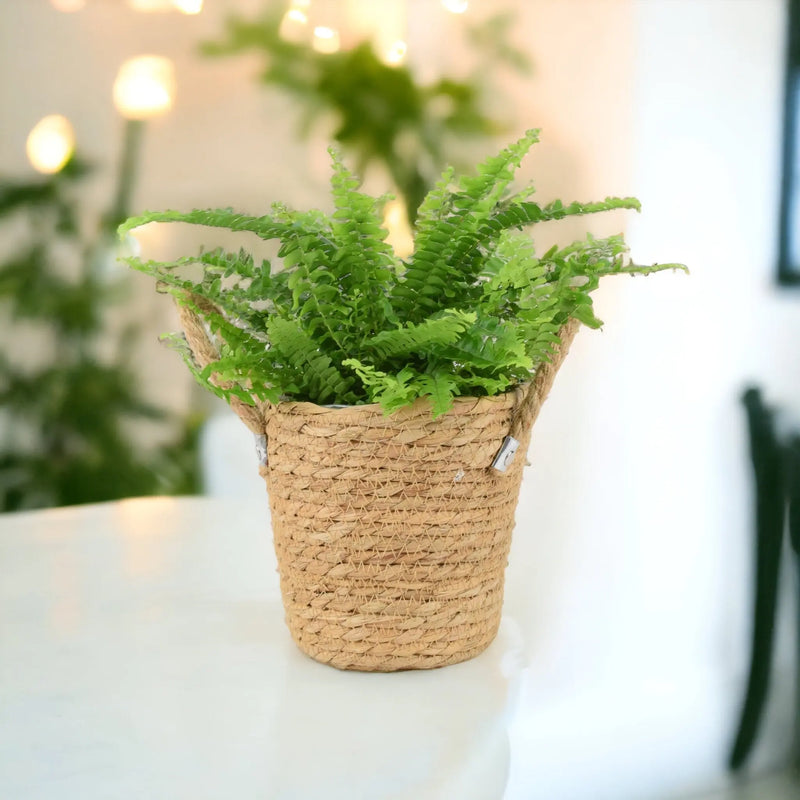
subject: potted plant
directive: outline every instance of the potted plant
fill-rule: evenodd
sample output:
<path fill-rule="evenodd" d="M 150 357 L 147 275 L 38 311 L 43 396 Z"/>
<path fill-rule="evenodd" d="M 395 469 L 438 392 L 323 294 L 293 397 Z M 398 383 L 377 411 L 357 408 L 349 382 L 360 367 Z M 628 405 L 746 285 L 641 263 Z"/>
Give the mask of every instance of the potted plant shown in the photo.
<path fill-rule="evenodd" d="M 182 222 L 248 232 L 280 243 L 277 266 L 246 253 L 215 250 L 169 263 L 128 259 L 131 266 L 153 276 L 178 302 L 185 335 L 171 339 L 200 383 L 228 401 L 261 442 L 261 473 L 266 479 L 287 624 L 298 646 L 313 658 L 340 668 L 376 671 L 437 667 L 469 659 L 487 647 L 496 634 L 501 612 L 504 576 L 524 458 L 513 459 L 514 448 L 527 449 L 531 426 L 579 324 L 599 328 L 590 295 L 603 275 L 648 273 L 683 266 L 630 264 L 622 236 L 585 239 L 537 256 L 524 227 L 538 222 L 617 209 L 640 209 L 635 198 L 608 198 L 602 202 L 539 205 L 531 200 L 532 190 L 507 194 L 517 166 L 539 136 L 533 129 L 464 178 L 447 169 L 419 207 L 413 255 L 401 260 L 386 242 L 381 215 L 382 201 L 358 192 L 358 182 L 332 150 L 334 213 L 298 212 L 276 203 L 268 215 L 253 217 L 225 210 L 147 212 L 122 224 L 121 235 L 148 222 Z"/>

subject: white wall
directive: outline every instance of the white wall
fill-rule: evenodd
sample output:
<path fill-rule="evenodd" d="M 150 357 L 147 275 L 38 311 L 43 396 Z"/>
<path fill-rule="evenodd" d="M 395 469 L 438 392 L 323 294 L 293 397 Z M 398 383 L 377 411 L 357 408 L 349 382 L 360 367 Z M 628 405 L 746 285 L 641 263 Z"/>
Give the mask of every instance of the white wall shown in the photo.
<path fill-rule="evenodd" d="M 538 425 L 521 507 L 528 530 L 519 525 L 509 574 L 510 594 L 534 592 L 540 606 L 530 614 L 541 635 L 534 645 L 537 694 L 528 701 L 546 717 L 542 725 L 520 725 L 518 747 L 534 754 L 542 745 L 554 754 L 574 743 L 570 757 L 546 761 L 539 774 L 555 797 L 661 798 L 691 792 L 722 781 L 745 675 L 751 568 L 751 497 L 744 423 L 739 397 L 747 381 L 762 383 L 771 399 L 799 407 L 800 363 L 791 348 L 800 333 L 800 296 L 774 287 L 785 11 L 780 0 L 639 0 L 633 7 L 634 43 L 630 191 L 643 200 L 644 213 L 631 227 L 629 238 L 637 260 L 680 260 L 690 265 L 693 275 L 626 281 L 609 288 L 598 307 L 608 323 L 603 334 L 581 333 Z M 792 735 L 793 648 L 790 620 L 785 618 L 771 708 L 754 766 L 763 768 L 784 756 Z M 793 602 L 787 587 L 784 609 Z"/>

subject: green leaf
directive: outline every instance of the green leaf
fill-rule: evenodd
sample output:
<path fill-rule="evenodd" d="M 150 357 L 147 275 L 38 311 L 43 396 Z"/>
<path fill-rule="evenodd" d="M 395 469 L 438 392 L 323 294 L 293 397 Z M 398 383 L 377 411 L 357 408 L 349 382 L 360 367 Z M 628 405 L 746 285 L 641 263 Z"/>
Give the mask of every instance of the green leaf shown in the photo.
<path fill-rule="evenodd" d="M 449 309 L 418 324 L 408 323 L 396 329 L 382 331 L 364 342 L 364 348 L 377 354 L 380 358 L 387 359 L 418 354 L 435 347 L 454 343 L 465 329 L 477 319 L 475 313 L 462 311 L 455 309 Z"/>
<path fill-rule="evenodd" d="M 429 374 L 420 377 L 420 396 L 429 398 L 432 405 L 432 413 L 435 418 L 445 413 L 452 407 L 453 399 L 457 389 L 457 382 L 453 376 L 438 368 Z"/>

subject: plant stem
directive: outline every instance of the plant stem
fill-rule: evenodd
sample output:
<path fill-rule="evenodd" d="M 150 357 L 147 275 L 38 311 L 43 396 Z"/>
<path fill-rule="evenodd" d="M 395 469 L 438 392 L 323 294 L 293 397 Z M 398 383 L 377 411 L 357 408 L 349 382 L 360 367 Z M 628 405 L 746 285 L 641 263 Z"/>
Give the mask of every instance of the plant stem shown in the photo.
<path fill-rule="evenodd" d="M 136 179 L 144 129 L 144 120 L 126 120 L 123 132 L 123 143 L 119 162 L 116 192 L 114 203 L 105 223 L 105 232 L 115 235 L 116 229 L 130 214 L 130 206 Z"/>

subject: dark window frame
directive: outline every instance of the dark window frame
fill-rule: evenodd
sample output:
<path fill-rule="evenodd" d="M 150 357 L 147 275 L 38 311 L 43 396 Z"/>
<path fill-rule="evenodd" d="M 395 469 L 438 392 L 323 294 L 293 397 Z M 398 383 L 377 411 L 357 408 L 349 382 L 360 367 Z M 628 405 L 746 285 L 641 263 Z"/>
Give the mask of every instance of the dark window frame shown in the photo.
<path fill-rule="evenodd" d="M 800 226 L 792 227 L 792 218 L 800 219 L 800 210 L 795 210 L 795 206 L 800 206 L 800 143 L 796 140 L 800 133 L 800 0 L 788 0 L 788 34 L 785 81 L 784 112 L 784 127 L 782 161 L 783 165 L 781 185 L 778 264 L 778 282 L 782 285 L 800 286 Z"/>

